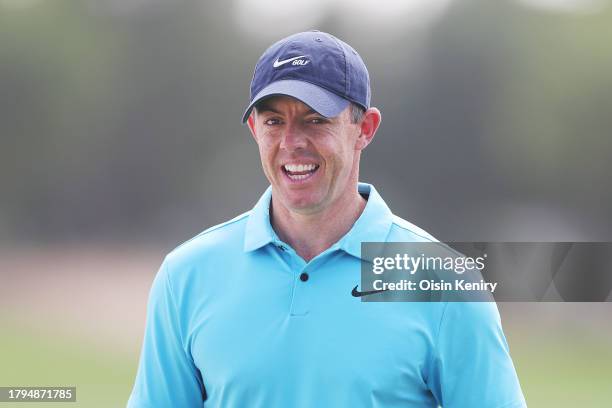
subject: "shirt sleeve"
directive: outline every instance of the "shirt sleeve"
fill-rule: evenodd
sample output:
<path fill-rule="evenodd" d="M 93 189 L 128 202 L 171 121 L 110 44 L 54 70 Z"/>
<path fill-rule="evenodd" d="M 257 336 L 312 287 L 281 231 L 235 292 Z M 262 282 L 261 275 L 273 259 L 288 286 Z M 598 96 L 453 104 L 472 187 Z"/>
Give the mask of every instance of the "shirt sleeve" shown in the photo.
<path fill-rule="evenodd" d="M 132 392 L 127 404 L 127 408 L 203 407 L 203 387 L 200 374 L 184 344 L 181 327 L 181 322 L 172 288 L 166 259 L 155 277 L 150 293 L 147 308 L 146 326 L 137 374 Z"/>
<path fill-rule="evenodd" d="M 503 333 L 498 309 L 494 302 L 447 302 L 443 312 L 437 337 L 435 355 L 428 380 L 429 386 L 441 406 L 445 408 L 518 408 L 527 407 L 509 352 L 508 344 Z"/>

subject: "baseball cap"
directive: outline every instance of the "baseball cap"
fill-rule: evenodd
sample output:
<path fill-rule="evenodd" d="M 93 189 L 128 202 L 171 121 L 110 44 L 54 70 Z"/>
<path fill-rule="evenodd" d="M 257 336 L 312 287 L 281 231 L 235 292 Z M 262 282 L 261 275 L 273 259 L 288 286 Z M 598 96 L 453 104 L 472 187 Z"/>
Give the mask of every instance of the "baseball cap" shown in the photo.
<path fill-rule="evenodd" d="M 250 88 L 250 102 L 244 113 L 242 121 L 246 122 L 255 104 L 268 97 L 276 95 L 287 95 L 298 99 L 320 114 L 326 117 L 334 117 L 341 113 L 352 101 L 367 110 L 370 106 L 371 91 L 368 71 L 361 57 L 352 47 L 330 34 L 315 30 L 291 35 L 275 43 L 266 50 L 256 64 Z"/>

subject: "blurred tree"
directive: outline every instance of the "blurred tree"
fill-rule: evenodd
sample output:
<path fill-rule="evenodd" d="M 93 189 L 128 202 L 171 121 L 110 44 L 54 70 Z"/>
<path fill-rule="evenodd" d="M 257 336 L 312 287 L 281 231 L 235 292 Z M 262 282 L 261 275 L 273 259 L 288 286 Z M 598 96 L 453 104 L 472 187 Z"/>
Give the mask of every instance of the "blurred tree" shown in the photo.
<path fill-rule="evenodd" d="M 0 2 L 0 186 L 0 239 L 34 241 L 74 239 L 161 239 L 172 243 L 248 208 L 266 185 L 253 142 L 239 120 L 248 96 L 248 87 L 255 61 L 267 45 L 261 39 L 247 38 L 237 25 L 232 3 L 221 1 L 80 1 L 33 1 L 22 7 Z M 319 28 L 333 32 L 355 45 L 367 61 L 373 78 L 374 103 L 384 109 L 380 136 L 364 155 L 363 179 L 377 183 L 398 213 L 430 229 L 441 238 L 485 237 L 508 205 L 539 205 L 569 215 L 589 228 L 611 231 L 612 187 L 608 184 L 612 95 L 612 56 L 605 41 L 612 35 L 612 9 L 595 14 L 551 14 L 531 9 L 512 1 L 463 0 L 454 2 L 442 19 L 429 29 L 380 32 L 374 37 L 345 22 L 342 9 L 330 7 Z"/>

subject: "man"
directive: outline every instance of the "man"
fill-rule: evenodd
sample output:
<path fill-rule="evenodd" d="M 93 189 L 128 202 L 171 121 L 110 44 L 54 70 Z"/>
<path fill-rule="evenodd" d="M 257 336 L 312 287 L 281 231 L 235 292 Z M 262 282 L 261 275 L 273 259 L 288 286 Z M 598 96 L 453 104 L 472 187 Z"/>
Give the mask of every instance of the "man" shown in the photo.
<path fill-rule="evenodd" d="M 360 155 L 373 138 L 382 119 L 379 110 L 370 106 L 369 74 L 361 58 L 349 45 L 326 33 L 313 31 L 292 35 L 272 45 L 257 62 L 251 85 L 251 101 L 243 116 L 259 148 L 263 170 L 271 185 L 251 211 L 207 230 L 175 249 L 166 257 L 151 289 L 144 342 L 136 381 L 128 404 L 130 408 L 161 407 L 265 408 L 310 407 L 521 407 L 525 405 L 494 303 L 365 303 L 350 292 L 360 279 L 361 241 L 427 242 L 435 240 L 424 231 L 393 215 L 373 186 L 358 182 Z"/>

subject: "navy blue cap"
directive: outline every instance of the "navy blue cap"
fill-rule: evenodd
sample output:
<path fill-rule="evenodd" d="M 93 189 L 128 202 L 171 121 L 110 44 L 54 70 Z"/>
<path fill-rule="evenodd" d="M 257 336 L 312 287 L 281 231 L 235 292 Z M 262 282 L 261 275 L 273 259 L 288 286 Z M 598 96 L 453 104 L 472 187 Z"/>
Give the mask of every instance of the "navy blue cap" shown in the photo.
<path fill-rule="evenodd" d="M 260 58 L 255 68 L 250 88 L 250 102 L 243 116 L 243 123 L 247 120 L 254 105 L 263 99 L 275 95 L 287 95 L 298 99 L 325 117 L 334 117 L 341 113 L 352 101 L 367 110 L 370 106 L 370 83 L 367 68 L 358 53 L 349 45 L 328 33 L 317 31 L 309 31 L 292 35 L 277 42 L 268 48 Z"/>

